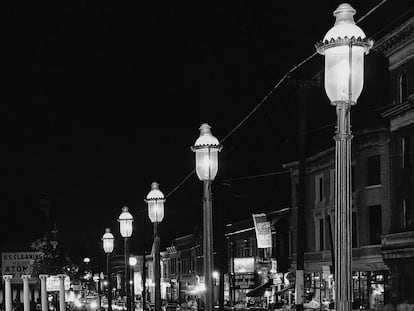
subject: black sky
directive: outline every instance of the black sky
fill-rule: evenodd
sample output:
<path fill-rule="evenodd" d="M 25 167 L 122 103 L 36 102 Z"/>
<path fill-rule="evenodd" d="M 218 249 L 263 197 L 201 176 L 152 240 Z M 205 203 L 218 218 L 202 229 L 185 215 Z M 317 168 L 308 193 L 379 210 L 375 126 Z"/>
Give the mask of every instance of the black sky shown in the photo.
<path fill-rule="evenodd" d="M 17 235 L 20 241 L 28 241 L 37 234 L 33 227 L 40 193 L 47 193 L 52 201 L 59 231 L 72 247 L 87 252 L 89 248 L 97 248 L 105 227 L 110 227 L 117 233 L 117 218 L 123 205 L 129 206 L 137 220 L 135 242 L 138 246 L 143 227 L 150 229 L 146 214 L 137 212 L 146 207 L 143 200 L 149 190 L 152 181 L 158 181 L 161 189 L 166 195 L 189 174 L 194 166 L 194 157 L 190 149 L 198 135 L 198 128 L 202 122 L 209 122 L 218 140 L 225 136 L 251 111 L 289 69 L 314 52 L 314 43 L 321 39 L 334 22 L 332 13 L 341 1 L 224 1 L 217 3 L 186 1 L 152 5 L 133 1 L 2 1 L 1 66 L 2 101 L 0 108 L 2 166 L 1 175 L 2 235 L 6 240 Z M 296 159 L 296 131 L 297 109 L 294 88 L 282 85 L 249 120 L 224 143 L 216 191 L 222 197 L 221 204 L 226 210 L 226 221 L 238 220 L 254 212 L 282 207 L 289 203 L 288 175 L 236 182 L 221 187 L 221 181 L 238 177 L 282 171 L 281 165 Z M 191 232 L 201 218 L 201 185 L 194 174 L 188 181 L 168 198 L 163 238 L 169 240 L 176 235 Z M 410 6 L 399 1 L 389 1 L 360 24 L 368 36 L 374 36 Z M 312 91 L 319 101 L 311 104 L 311 110 L 321 110 L 308 122 L 314 127 L 335 123 L 335 112 L 329 105 L 322 89 Z M 308 78 L 323 67 L 322 57 L 317 55 L 295 78 Z M 350 2 L 358 12 L 356 18 L 360 17 L 380 2 L 372 0 Z M 324 138 L 322 145 L 331 146 L 332 126 L 319 135 Z"/>

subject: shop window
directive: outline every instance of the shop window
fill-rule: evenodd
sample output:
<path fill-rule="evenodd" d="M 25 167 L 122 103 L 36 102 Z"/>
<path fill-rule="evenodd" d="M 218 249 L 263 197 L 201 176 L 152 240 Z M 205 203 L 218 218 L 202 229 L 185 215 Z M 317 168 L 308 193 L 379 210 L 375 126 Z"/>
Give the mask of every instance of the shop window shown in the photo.
<path fill-rule="evenodd" d="M 324 186 L 323 178 L 323 174 L 321 174 L 315 176 L 315 203 L 319 203 L 323 202 L 324 198 L 324 189 L 323 184 Z"/>
<path fill-rule="evenodd" d="M 410 163 L 410 152 L 409 137 L 402 137 L 401 140 L 401 151 L 400 149 L 401 157 L 401 166 L 402 168 L 409 167 Z"/>
<path fill-rule="evenodd" d="M 407 76 L 405 72 L 402 72 L 399 77 L 398 80 L 398 102 L 401 103 L 405 102 L 406 101 L 408 97 L 407 86 Z"/>
<path fill-rule="evenodd" d="M 376 205 L 374 206 L 370 206 L 369 209 L 369 240 L 371 245 L 375 244 L 379 244 L 381 243 L 382 223 L 382 218 L 381 205 Z"/>
<path fill-rule="evenodd" d="M 378 185 L 382 184 L 381 183 L 381 165 L 380 156 L 372 156 L 367 158 L 367 186 Z"/>

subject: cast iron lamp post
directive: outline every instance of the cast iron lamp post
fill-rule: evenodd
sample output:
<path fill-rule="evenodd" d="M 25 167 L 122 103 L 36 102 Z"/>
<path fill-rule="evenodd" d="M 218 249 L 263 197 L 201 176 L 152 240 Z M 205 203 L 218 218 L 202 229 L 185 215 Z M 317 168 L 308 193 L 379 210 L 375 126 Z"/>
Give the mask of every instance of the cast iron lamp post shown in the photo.
<path fill-rule="evenodd" d="M 155 298 L 155 311 L 161 311 L 161 289 L 160 282 L 161 278 L 160 273 L 160 244 L 159 225 L 162 221 L 164 217 L 164 206 L 165 198 L 163 193 L 159 189 L 159 184 L 154 181 L 151 185 L 151 190 L 148 194 L 145 201 L 148 205 L 148 215 L 151 221 L 154 225 L 154 264 Z"/>
<path fill-rule="evenodd" d="M 215 177 L 218 171 L 218 153 L 222 148 L 217 138 L 212 135 L 211 128 L 208 124 L 205 123 L 200 126 L 200 135 L 192 148 L 196 156 L 196 172 L 198 177 L 204 183 L 203 198 L 203 248 L 204 258 L 203 263 L 204 267 L 205 289 L 205 311 L 212 311 L 214 307 L 213 286 L 213 280 L 212 276 L 213 268 L 213 237 L 212 214 L 212 205 L 211 184 Z"/>
<path fill-rule="evenodd" d="M 131 311 L 130 283 L 129 280 L 130 273 L 129 272 L 129 259 L 128 238 L 132 236 L 133 229 L 132 227 L 133 217 L 128 211 L 128 207 L 124 206 L 118 220 L 120 224 L 120 231 L 121 235 L 124 239 L 124 257 L 125 279 L 126 303 L 127 311 Z"/>
<path fill-rule="evenodd" d="M 112 311 L 112 285 L 110 271 L 109 259 L 110 255 L 113 251 L 114 247 L 114 237 L 109 228 L 105 228 L 105 233 L 102 238 L 104 251 L 106 254 L 106 261 L 107 267 L 106 265 L 107 279 L 107 292 L 108 298 L 107 296 L 108 306 L 108 311 Z"/>
<path fill-rule="evenodd" d="M 350 112 L 351 106 L 355 105 L 363 87 L 364 54 L 368 53 L 374 42 L 367 39 L 364 33 L 354 22 L 353 16 L 356 12 L 349 4 L 343 3 L 332 13 L 336 18 L 335 24 L 328 32 L 322 41 L 315 46 L 320 54 L 325 55 L 325 89 L 332 105 L 336 106 L 337 118 L 336 134 L 334 138 L 336 142 L 335 163 L 335 228 L 334 232 L 335 240 L 334 244 L 335 250 L 335 310 L 340 311 L 352 311 L 352 238 L 351 179 L 351 147 Z"/>

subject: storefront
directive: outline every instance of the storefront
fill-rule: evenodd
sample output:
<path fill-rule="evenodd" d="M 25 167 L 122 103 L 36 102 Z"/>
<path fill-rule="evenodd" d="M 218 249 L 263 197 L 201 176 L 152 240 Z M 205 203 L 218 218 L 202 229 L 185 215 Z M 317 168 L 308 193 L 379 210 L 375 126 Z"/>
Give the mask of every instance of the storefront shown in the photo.
<path fill-rule="evenodd" d="M 353 283 L 354 303 L 356 307 L 360 309 L 381 310 L 383 309 L 384 301 L 384 290 L 388 283 L 389 277 L 389 271 L 353 271 Z"/>
<path fill-rule="evenodd" d="M 312 273 L 305 273 L 305 293 L 312 293 L 316 300 L 320 303 L 322 308 L 326 307 L 327 308 L 330 302 L 334 301 L 334 286 L 333 275 L 329 273 L 319 272 L 314 272 Z"/>
<path fill-rule="evenodd" d="M 384 270 L 382 271 L 353 271 L 353 298 L 354 304 L 353 309 L 358 309 L 363 310 L 367 309 L 372 310 L 382 310 L 384 303 L 384 290 L 388 284 L 389 276 L 389 271 Z M 330 301 L 334 300 L 334 279 L 332 274 L 327 275 L 322 272 L 305 273 L 305 289 L 306 293 L 312 293 L 317 301 L 321 303 L 322 308 L 327 307 Z"/>

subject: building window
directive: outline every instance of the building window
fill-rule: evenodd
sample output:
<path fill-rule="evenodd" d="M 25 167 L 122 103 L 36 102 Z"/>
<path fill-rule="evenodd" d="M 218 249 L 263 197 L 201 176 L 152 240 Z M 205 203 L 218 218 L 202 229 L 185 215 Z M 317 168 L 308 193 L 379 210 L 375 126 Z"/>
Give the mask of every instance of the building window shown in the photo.
<path fill-rule="evenodd" d="M 325 249 L 325 236 L 324 223 L 324 219 L 319 219 L 319 250 L 322 251 Z"/>
<path fill-rule="evenodd" d="M 408 96 L 407 87 L 407 76 L 405 72 L 402 72 L 399 77 L 398 80 L 398 102 L 401 103 L 405 102 L 406 101 Z"/>
<path fill-rule="evenodd" d="M 288 249 L 289 247 L 288 252 L 289 256 L 292 256 L 293 254 L 293 230 L 289 229 L 289 234 Z"/>
<path fill-rule="evenodd" d="M 315 176 L 315 199 L 316 203 L 318 203 L 323 202 L 324 198 L 324 189 L 323 184 L 324 186 L 323 179 L 323 174 L 322 174 Z"/>
<path fill-rule="evenodd" d="M 352 213 L 352 247 L 354 248 L 358 247 L 358 236 L 357 218 L 357 214 L 354 210 Z"/>
<path fill-rule="evenodd" d="M 411 216 L 410 213 L 410 200 L 406 199 L 403 199 L 402 202 L 402 227 L 403 229 L 407 229 L 411 227 L 413 223 L 412 222 Z"/>
<path fill-rule="evenodd" d="M 249 240 L 245 240 L 244 243 L 245 243 L 244 248 L 244 257 L 250 257 L 252 255 L 251 252 L 251 244 Z"/>
<path fill-rule="evenodd" d="M 401 140 L 401 164 L 402 168 L 404 168 L 409 167 L 410 163 L 409 158 L 410 153 L 409 146 L 409 138 L 407 137 L 402 137 Z"/>
<path fill-rule="evenodd" d="M 380 156 L 372 156 L 367 158 L 367 186 L 376 185 L 380 185 L 381 183 L 381 168 L 380 164 L 381 164 L 380 160 Z"/>
<path fill-rule="evenodd" d="M 169 260 L 170 264 L 170 273 L 172 274 L 176 274 L 176 262 L 177 264 L 176 258 L 171 258 L 170 262 Z"/>
<path fill-rule="evenodd" d="M 355 192 L 356 190 L 355 173 L 355 165 L 352 165 L 351 168 L 351 193 Z"/>
<path fill-rule="evenodd" d="M 239 241 L 237 242 L 236 243 L 236 257 L 244 257 L 244 243 L 242 243 Z"/>
<path fill-rule="evenodd" d="M 382 223 L 382 218 L 381 205 L 376 205 L 374 206 L 370 206 L 369 209 L 369 240 L 371 245 L 374 244 L 379 244 L 381 243 Z"/>
<path fill-rule="evenodd" d="M 330 171 L 330 177 L 329 175 L 330 181 L 330 195 L 329 200 L 332 201 L 334 200 L 335 194 L 335 171 L 336 170 L 332 169 Z"/>

